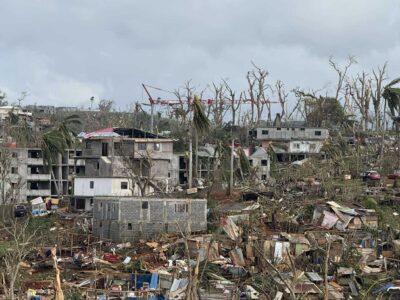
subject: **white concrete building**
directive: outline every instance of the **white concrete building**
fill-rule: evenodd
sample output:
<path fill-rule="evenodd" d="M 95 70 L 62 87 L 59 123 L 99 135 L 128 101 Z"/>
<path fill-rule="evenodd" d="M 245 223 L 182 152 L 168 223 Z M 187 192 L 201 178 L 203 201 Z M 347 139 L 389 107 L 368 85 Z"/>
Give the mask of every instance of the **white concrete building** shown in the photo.
<path fill-rule="evenodd" d="M 140 196 L 141 192 L 139 186 L 133 183 L 131 179 L 124 177 L 76 177 L 74 180 L 74 195 L 71 199 L 71 206 L 77 210 L 84 210 L 88 211 L 92 210 L 93 202 L 93 197 L 125 197 Z M 149 186 L 145 186 L 146 194 L 150 194 L 155 191 Z"/>

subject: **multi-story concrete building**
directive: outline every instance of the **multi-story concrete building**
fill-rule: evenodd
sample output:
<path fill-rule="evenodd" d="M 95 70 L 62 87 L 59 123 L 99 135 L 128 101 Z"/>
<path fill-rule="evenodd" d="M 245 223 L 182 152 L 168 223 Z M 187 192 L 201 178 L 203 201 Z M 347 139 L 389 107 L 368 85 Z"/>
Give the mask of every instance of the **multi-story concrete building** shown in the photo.
<path fill-rule="evenodd" d="M 63 155 L 59 155 L 58 161 L 53 163 L 51 169 L 46 167 L 43 158 L 41 148 L 11 148 L 6 150 L 10 153 L 11 164 L 10 162 L 11 170 L 10 171 L 12 178 L 12 186 L 8 188 L 13 188 L 11 199 L 14 202 L 25 202 L 40 196 L 43 197 L 58 197 L 72 194 L 72 178 L 73 174 L 84 173 L 84 161 L 79 159 L 74 158 L 81 156 L 81 151 L 71 149 L 66 151 Z"/>
<path fill-rule="evenodd" d="M 325 140 L 329 137 L 329 130 L 324 128 L 307 127 L 305 123 L 301 122 L 279 122 L 279 124 L 270 124 L 254 129 L 249 132 L 250 136 L 259 143 L 259 145 L 266 149 L 271 147 L 274 151 L 277 157 L 278 161 L 289 161 L 300 160 L 315 155 L 321 154 L 321 149 Z"/>
<path fill-rule="evenodd" d="M 174 186 L 178 184 L 178 156 L 173 153 L 173 140 L 151 133 L 136 129 L 126 128 L 106 128 L 83 136 L 83 142 L 82 157 L 85 161 L 85 174 L 76 174 L 75 182 L 74 197 L 71 203 L 72 208 L 90 210 L 95 196 L 144 196 L 154 192 L 154 187 L 167 193 Z"/>
<path fill-rule="evenodd" d="M 131 178 L 121 177 L 76 177 L 74 181 L 74 196 L 71 200 L 71 207 L 77 210 L 84 210 L 88 211 L 92 210 L 94 198 L 101 196 L 111 196 L 115 197 L 130 196 L 140 196 L 141 192 L 135 184 L 133 184 Z M 153 189 L 147 185 L 145 194 L 150 194 Z"/>
<path fill-rule="evenodd" d="M 155 238 L 161 233 L 199 232 L 207 230 L 207 203 L 206 199 L 184 199 L 133 197 L 96 197 L 94 201 L 93 212 L 93 233 L 102 239 L 109 239 L 115 242 L 133 241 L 142 238 Z"/>

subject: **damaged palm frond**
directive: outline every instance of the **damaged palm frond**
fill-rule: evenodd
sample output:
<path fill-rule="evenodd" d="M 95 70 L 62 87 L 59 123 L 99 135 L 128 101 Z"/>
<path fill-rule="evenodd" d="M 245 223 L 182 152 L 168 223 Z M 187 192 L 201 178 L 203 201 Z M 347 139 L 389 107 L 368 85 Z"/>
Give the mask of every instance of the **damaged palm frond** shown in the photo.
<path fill-rule="evenodd" d="M 199 134 L 203 134 L 209 131 L 210 129 L 210 122 L 205 113 L 199 97 L 195 96 L 192 104 L 193 110 L 193 125 L 196 130 Z"/>
<path fill-rule="evenodd" d="M 48 167 L 57 160 L 59 154 L 64 153 L 66 149 L 73 147 L 75 141 L 74 136 L 74 132 L 70 129 L 70 125 L 75 124 L 81 124 L 78 115 L 72 115 L 67 117 L 62 121 L 55 127 L 49 131 L 43 134 L 41 144 L 41 148 L 43 152 L 44 164 Z"/>
<path fill-rule="evenodd" d="M 395 115 L 400 113 L 400 88 L 394 88 L 393 86 L 399 83 L 400 83 L 400 78 L 397 78 L 392 81 L 384 87 L 383 93 L 382 95 L 386 101 L 392 116 L 396 116 Z"/>

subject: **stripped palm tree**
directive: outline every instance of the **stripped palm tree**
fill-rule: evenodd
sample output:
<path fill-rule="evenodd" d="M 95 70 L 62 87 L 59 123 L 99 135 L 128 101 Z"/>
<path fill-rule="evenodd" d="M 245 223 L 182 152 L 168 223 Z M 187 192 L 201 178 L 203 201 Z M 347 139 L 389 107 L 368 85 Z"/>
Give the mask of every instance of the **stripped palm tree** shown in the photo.
<path fill-rule="evenodd" d="M 399 132 L 400 116 L 400 88 L 393 87 L 400 82 L 400 78 L 397 78 L 384 87 L 382 95 L 385 100 L 384 117 L 384 121 L 386 114 L 386 104 L 390 111 L 391 117 L 395 126 L 398 137 L 397 146 L 399 150 L 398 161 L 398 165 L 400 165 L 400 136 Z M 381 146 L 383 147 L 383 141 Z M 383 148 L 382 150 L 383 153 Z"/>
<path fill-rule="evenodd" d="M 52 165 L 60 160 L 61 156 L 65 153 L 66 150 L 73 147 L 75 142 L 74 136 L 74 132 L 69 128 L 73 124 L 81 124 L 81 122 L 78 115 L 72 115 L 65 118 L 49 131 L 43 134 L 40 147 L 42 151 L 44 164 L 46 168 L 50 171 L 51 177 L 54 182 L 56 191 L 58 196 L 60 196 L 60 188 L 57 182 Z"/>
<path fill-rule="evenodd" d="M 193 116 L 193 124 L 194 128 L 198 134 L 203 134 L 208 132 L 210 128 L 210 122 L 207 117 L 205 113 L 199 97 L 195 96 L 192 104 Z"/>
<path fill-rule="evenodd" d="M 191 104 L 192 117 L 192 121 L 189 130 L 189 137 L 190 135 L 189 144 L 189 172 L 188 187 L 191 188 L 193 183 L 193 159 L 192 155 L 193 149 L 192 142 L 193 134 L 194 132 L 196 144 L 196 170 L 198 169 L 198 139 L 199 135 L 204 134 L 210 130 L 210 122 L 205 114 L 204 109 L 198 96 L 194 96 L 194 100 Z M 199 176 L 196 171 L 196 177 Z"/>
<path fill-rule="evenodd" d="M 391 114 L 393 121 L 398 123 L 398 121 L 397 121 L 400 117 L 400 88 L 392 87 L 395 85 L 399 83 L 400 83 L 400 78 L 397 78 L 384 87 L 383 93 L 382 95 L 386 102 Z"/>

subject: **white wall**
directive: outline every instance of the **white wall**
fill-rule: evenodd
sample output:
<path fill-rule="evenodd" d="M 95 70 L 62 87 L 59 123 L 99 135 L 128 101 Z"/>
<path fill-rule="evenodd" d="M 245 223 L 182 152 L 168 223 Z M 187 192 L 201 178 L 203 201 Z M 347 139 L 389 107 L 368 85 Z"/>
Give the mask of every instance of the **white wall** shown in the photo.
<path fill-rule="evenodd" d="M 77 177 L 74 181 L 74 196 L 90 196 L 88 197 L 95 196 L 132 196 L 132 191 L 130 187 L 128 179 L 120 178 L 85 178 Z M 121 189 L 121 182 L 128 182 L 128 189 Z M 90 182 L 93 181 L 94 185 L 92 189 L 90 187 Z"/>

